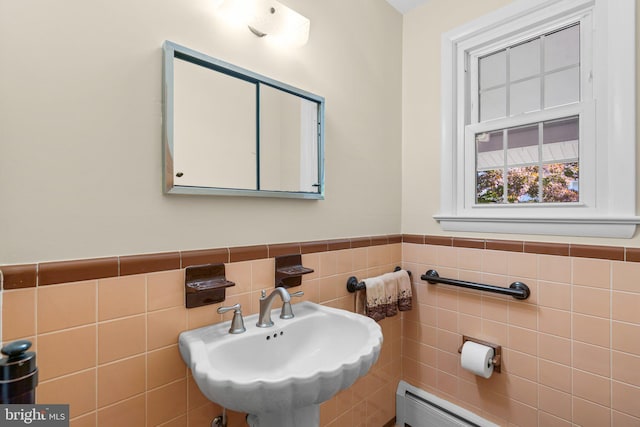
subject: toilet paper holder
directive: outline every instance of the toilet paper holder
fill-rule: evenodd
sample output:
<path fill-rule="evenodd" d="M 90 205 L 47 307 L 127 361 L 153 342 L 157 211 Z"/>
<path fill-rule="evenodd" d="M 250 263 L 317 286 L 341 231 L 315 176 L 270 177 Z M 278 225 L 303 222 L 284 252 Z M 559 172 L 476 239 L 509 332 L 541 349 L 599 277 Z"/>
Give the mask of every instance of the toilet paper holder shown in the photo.
<path fill-rule="evenodd" d="M 488 342 L 471 337 L 463 335 L 462 339 L 462 343 L 458 349 L 458 353 L 462 353 L 462 348 L 465 342 L 469 341 L 489 347 L 494 350 L 494 357 L 490 360 L 494 368 L 493 371 L 499 373 L 501 372 L 501 346 Z"/>

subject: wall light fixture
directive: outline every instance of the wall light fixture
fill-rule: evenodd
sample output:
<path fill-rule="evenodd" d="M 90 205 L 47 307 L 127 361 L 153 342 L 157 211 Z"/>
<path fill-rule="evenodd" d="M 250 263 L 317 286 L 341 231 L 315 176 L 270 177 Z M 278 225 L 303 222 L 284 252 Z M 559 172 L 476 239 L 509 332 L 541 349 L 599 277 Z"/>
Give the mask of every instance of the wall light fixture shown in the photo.
<path fill-rule="evenodd" d="M 275 0 L 216 0 L 217 12 L 223 16 L 225 20 L 234 25 L 246 25 L 252 33 L 259 37 L 268 36 L 268 40 L 279 44 L 298 46 L 306 44 L 309 36 L 310 20 L 279 2 Z"/>

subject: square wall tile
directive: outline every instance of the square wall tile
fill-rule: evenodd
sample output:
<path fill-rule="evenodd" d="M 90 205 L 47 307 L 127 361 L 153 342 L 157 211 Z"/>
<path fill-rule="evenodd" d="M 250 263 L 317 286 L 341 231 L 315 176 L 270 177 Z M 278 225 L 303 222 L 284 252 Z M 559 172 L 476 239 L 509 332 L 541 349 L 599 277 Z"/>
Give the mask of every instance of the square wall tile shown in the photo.
<path fill-rule="evenodd" d="M 147 310 L 152 311 L 166 308 L 177 307 L 183 307 L 185 304 L 185 270 L 174 270 L 147 274 Z"/>
<path fill-rule="evenodd" d="M 152 390 L 147 393 L 147 404 L 148 424 L 155 426 L 171 420 L 186 412 L 187 407 L 186 402 L 187 391 L 186 386 L 186 379 Z"/>
<path fill-rule="evenodd" d="M 637 427 L 640 423 L 640 417 L 636 417 L 613 410 L 612 413 L 612 418 L 613 426 L 618 427 Z"/>
<path fill-rule="evenodd" d="M 611 289 L 611 272 L 611 261 L 607 260 L 587 258 L 572 258 L 572 262 L 573 284 L 607 289 Z"/>
<path fill-rule="evenodd" d="M 570 310 L 572 301 L 571 294 L 572 289 L 570 285 L 552 282 L 540 281 L 538 284 L 538 301 L 540 306 L 563 310 Z"/>
<path fill-rule="evenodd" d="M 336 251 L 326 252 L 320 253 L 320 266 L 319 271 L 320 277 L 324 277 L 331 276 L 337 274 L 337 256 Z"/>
<path fill-rule="evenodd" d="M 507 275 L 508 267 L 507 261 L 509 252 L 492 250 L 485 250 L 482 254 L 482 271 L 485 273 L 490 273 L 500 275 Z"/>
<path fill-rule="evenodd" d="M 537 381 L 538 375 L 538 359 L 534 356 L 528 355 L 520 352 L 507 349 L 503 349 L 504 364 L 504 368 L 509 374 L 513 374 L 532 381 Z"/>
<path fill-rule="evenodd" d="M 141 355 L 122 360 L 109 364 L 98 367 L 98 407 L 100 408 L 137 395 L 145 391 L 145 383 L 146 379 L 145 368 L 145 355 Z"/>
<path fill-rule="evenodd" d="M 146 352 L 145 315 L 137 316 L 100 323 L 98 326 L 98 363 L 102 364 L 128 357 Z"/>
<path fill-rule="evenodd" d="M 508 321 L 510 325 L 517 326 L 533 330 L 537 330 L 538 324 L 538 306 L 531 304 L 524 304 L 519 301 L 508 302 Z"/>
<path fill-rule="evenodd" d="M 539 359 L 539 382 L 551 388 L 568 393 L 572 393 L 572 369 L 568 366 L 564 365 L 542 359 Z"/>
<path fill-rule="evenodd" d="M 37 288 L 37 325 L 38 333 L 45 333 L 96 322 L 96 281 L 91 281 L 68 284 L 41 286 Z"/>
<path fill-rule="evenodd" d="M 640 387 L 640 357 L 629 354 L 616 351 L 612 351 L 612 378 L 619 381 L 639 387 Z"/>
<path fill-rule="evenodd" d="M 530 278 L 534 279 L 537 278 L 538 264 L 538 255 L 527 253 L 519 253 L 511 252 L 507 254 L 507 274 L 513 277 Z"/>
<path fill-rule="evenodd" d="M 571 266 L 571 260 L 569 257 L 546 255 L 539 255 L 538 260 L 538 280 L 559 283 L 564 283 L 566 284 L 571 283 L 571 275 L 572 271 Z"/>
<path fill-rule="evenodd" d="M 610 379 L 608 378 L 581 371 L 577 369 L 573 369 L 573 395 L 604 406 L 610 406 L 611 401 L 610 388 Z"/>
<path fill-rule="evenodd" d="M 532 407 L 537 407 L 538 403 L 538 383 L 530 380 L 523 379 L 514 375 L 508 379 L 508 396 Z"/>
<path fill-rule="evenodd" d="M 570 421 L 572 417 L 572 404 L 571 395 L 554 389 L 543 386 L 540 386 L 539 391 L 539 409 L 567 421 Z"/>
<path fill-rule="evenodd" d="M 49 404 L 64 403 L 70 405 L 70 417 L 77 417 L 95 410 L 96 408 L 96 369 L 90 369 L 81 372 L 55 379 L 41 382 L 37 387 L 36 397 L 39 404 Z M 64 396 L 64 401 L 61 401 L 61 396 Z"/>
<path fill-rule="evenodd" d="M 636 262 L 620 262 L 614 261 L 612 264 L 612 287 L 614 290 L 630 292 L 640 293 L 640 289 L 638 286 L 637 281 L 640 276 L 640 263 Z"/>
<path fill-rule="evenodd" d="M 585 371 L 595 374 L 608 377 L 610 376 L 610 352 L 609 348 L 600 347 L 584 343 L 577 341 L 573 341 L 573 367 Z"/>
<path fill-rule="evenodd" d="M 444 309 L 458 311 L 458 290 L 454 288 L 445 288 L 437 287 L 436 290 L 436 302 L 438 307 Z"/>
<path fill-rule="evenodd" d="M 151 351 L 147 353 L 147 389 L 152 389 L 169 383 L 178 380 L 186 378 L 188 369 L 181 357 L 177 345 L 164 348 L 159 350 Z"/>
<path fill-rule="evenodd" d="M 573 427 L 571 422 L 555 416 L 543 411 L 538 411 L 538 426 L 543 427 L 541 426 L 548 427 Z"/>
<path fill-rule="evenodd" d="M 178 334 L 186 329 L 186 313 L 187 309 L 183 307 L 178 307 L 169 309 L 152 312 L 147 314 L 147 347 L 148 351 L 175 344 L 178 342 Z"/>
<path fill-rule="evenodd" d="M 227 294 L 238 294 L 251 292 L 252 286 L 252 263 L 259 261 L 244 261 L 242 262 L 229 263 L 225 264 L 225 273 L 226 279 L 235 283 L 235 286 L 226 289 Z"/>
<path fill-rule="evenodd" d="M 146 396 L 142 394 L 133 398 L 125 400 L 111 406 L 102 409 L 98 411 L 98 426 L 104 426 L 133 427 L 138 427 L 146 425 Z"/>
<path fill-rule="evenodd" d="M 547 360 L 566 365 L 571 366 L 572 359 L 571 356 L 572 346 L 571 348 L 572 341 L 561 337 L 541 333 L 538 337 L 539 353 L 539 357 L 543 358 Z"/>
<path fill-rule="evenodd" d="M 39 380 L 42 381 L 69 374 L 91 368 L 96 367 L 96 325 L 86 326 L 38 336 L 38 352 Z"/>
<path fill-rule="evenodd" d="M 573 314 L 573 339 L 583 342 L 603 347 L 609 347 L 610 343 L 610 323 L 609 319 L 589 316 L 578 314 Z"/>
<path fill-rule="evenodd" d="M 567 338 L 571 338 L 571 313 L 567 311 L 553 309 L 540 306 L 538 319 L 540 332 Z"/>
<path fill-rule="evenodd" d="M 631 293 L 614 291 L 612 294 L 612 319 L 631 323 L 640 324 L 640 293 Z"/>
<path fill-rule="evenodd" d="M 380 245 L 378 246 L 371 246 L 367 248 L 368 267 L 375 267 L 388 265 L 392 262 L 390 246 L 386 245 Z M 337 251 L 337 261 L 336 265 L 338 274 L 350 271 L 352 267 L 351 258 L 345 257 L 344 251 Z"/>
<path fill-rule="evenodd" d="M 146 278 L 143 274 L 105 279 L 98 280 L 98 321 L 109 320 L 144 313 L 146 309 Z"/>
<path fill-rule="evenodd" d="M 94 411 L 78 417 L 70 419 L 70 427 L 97 427 L 97 412 Z"/>
<path fill-rule="evenodd" d="M 458 295 L 458 303 L 459 311 L 463 313 L 477 317 L 482 317 L 482 298 L 480 294 L 464 291 L 460 291 Z"/>
<path fill-rule="evenodd" d="M 640 418 L 640 405 L 637 404 L 640 402 L 640 388 L 631 386 L 626 384 L 615 381 L 612 381 L 612 408 L 618 411 L 637 418 Z"/>
<path fill-rule="evenodd" d="M 481 305 L 482 305 L 482 318 L 502 323 L 507 323 L 508 319 L 508 303 L 506 299 L 495 298 L 487 296 L 483 296 Z"/>
<path fill-rule="evenodd" d="M 573 286 L 573 311 L 578 313 L 605 318 L 610 318 L 611 292 L 607 289 L 603 289 L 580 286 Z"/>
<path fill-rule="evenodd" d="M 474 249 L 470 248 L 458 248 L 458 267 L 463 270 L 467 270 L 481 272 L 482 270 L 482 256 L 483 250 Z"/>
<path fill-rule="evenodd" d="M 608 406 L 604 406 L 585 400 L 573 396 L 573 423 L 582 426 L 607 427 L 611 426 L 611 411 Z"/>
<path fill-rule="evenodd" d="M 612 324 L 612 347 L 613 349 L 629 353 L 633 355 L 640 356 L 640 325 L 631 324 L 613 321 Z"/>
<path fill-rule="evenodd" d="M 510 349 L 515 350 L 532 355 L 537 355 L 538 351 L 537 332 L 531 330 L 513 326 L 509 326 L 508 331 L 508 341 L 507 345 Z"/>
<path fill-rule="evenodd" d="M 265 259 L 255 260 L 251 262 L 251 287 L 252 291 L 255 291 L 263 289 L 272 289 L 275 285 L 275 258 Z"/>
<path fill-rule="evenodd" d="M 353 271 L 356 272 L 362 270 L 366 270 L 369 264 L 368 257 L 368 253 L 367 248 L 353 248 L 349 250 L 351 254 L 352 258 Z"/>
<path fill-rule="evenodd" d="M 25 289 L 7 290 L 2 292 L 2 336 L 4 341 L 11 341 L 20 338 L 34 336 L 36 332 L 36 288 L 29 288 Z"/>

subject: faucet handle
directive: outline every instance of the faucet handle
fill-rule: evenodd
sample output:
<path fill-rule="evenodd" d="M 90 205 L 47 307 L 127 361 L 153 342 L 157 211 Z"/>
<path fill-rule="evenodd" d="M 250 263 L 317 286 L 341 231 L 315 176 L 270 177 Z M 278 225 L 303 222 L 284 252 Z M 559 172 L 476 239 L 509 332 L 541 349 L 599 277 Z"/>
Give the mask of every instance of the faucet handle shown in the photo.
<path fill-rule="evenodd" d="M 216 311 L 220 314 L 224 314 L 232 310 L 239 310 L 241 309 L 241 305 L 238 303 L 234 304 L 236 305 L 225 307 L 219 307 Z"/>
<path fill-rule="evenodd" d="M 280 318 L 285 319 L 290 319 L 294 317 L 290 301 L 286 301 L 288 302 L 283 303 L 282 309 L 281 311 Z M 298 292 L 290 293 L 290 297 L 300 297 L 304 295 L 304 291 L 296 291 Z"/>
<path fill-rule="evenodd" d="M 238 334 L 246 331 L 242 315 L 241 306 L 238 302 L 236 305 L 225 307 L 220 307 L 216 310 L 219 314 L 223 314 L 232 310 L 234 310 L 234 314 L 229 331 L 229 333 L 234 334 Z"/>

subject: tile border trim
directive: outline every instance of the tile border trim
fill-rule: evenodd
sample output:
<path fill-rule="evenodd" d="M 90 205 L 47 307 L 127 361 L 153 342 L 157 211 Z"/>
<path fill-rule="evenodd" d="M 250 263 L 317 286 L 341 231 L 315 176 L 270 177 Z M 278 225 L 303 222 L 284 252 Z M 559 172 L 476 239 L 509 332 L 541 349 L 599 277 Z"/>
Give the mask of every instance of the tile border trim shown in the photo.
<path fill-rule="evenodd" d="M 316 241 L 269 244 L 168 252 L 87 259 L 0 266 L 3 277 L 2 289 L 6 290 L 27 288 L 80 281 L 91 280 L 180 269 L 190 266 L 211 263 L 228 263 L 263 259 L 291 253 L 300 254 L 318 253 L 337 250 L 369 247 L 403 242 L 402 234 L 395 234 Z"/>
<path fill-rule="evenodd" d="M 403 235 L 403 242 L 407 243 L 428 244 L 433 245 L 494 250 L 526 253 L 599 259 L 632 262 L 640 262 L 640 248 L 631 248 L 620 246 L 588 245 L 581 244 L 503 240 L 466 238 L 443 236 L 419 235 Z"/>
<path fill-rule="evenodd" d="M 287 253 L 308 254 L 391 244 L 406 243 L 516 252 L 548 255 L 577 257 L 632 262 L 640 262 L 640 248 L 562 243 L 485 239 L 432 235 L 406 234 L 395 234 L 324 240 L 205 249 L 87 259 L 0 266 L 3 278 L 2 288 L 6 290 L 28 288 L 84 280 L 92 280 L 138 274 L 180 269 L 188 266 L 209 263 L 227 263 L 270 258 Z"/>

